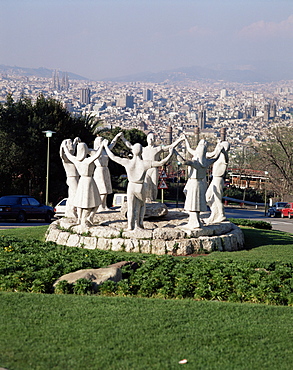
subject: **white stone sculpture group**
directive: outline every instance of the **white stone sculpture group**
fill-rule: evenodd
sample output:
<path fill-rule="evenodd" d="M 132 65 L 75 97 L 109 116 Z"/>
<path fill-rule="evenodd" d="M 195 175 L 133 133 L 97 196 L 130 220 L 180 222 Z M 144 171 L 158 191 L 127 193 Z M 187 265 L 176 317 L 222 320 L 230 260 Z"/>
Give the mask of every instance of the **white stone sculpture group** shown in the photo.
<path fill-rule="evenodd" d="M 192 160 L 185 160 L 183 164 L 188 165 L 188 180 L 184 190 L 186 197 L 184 208 L 189 214 L 188 224 L 184 227 L 191 229 L 203 227 L 203 222 L 200 218 L 200 212 L 207 211 L 207 204 L 211 210 L 211 214 L 204 224 L 218 223 L 226 220 L 222 201 L 224 178 L 228 163 L 229 144 L 225 141 L 219 142 L 213 152 L 207 152 L 207 144 L 206 140 L 201 140 L 194 151 L 191 147 L 186 137 L 183 133 L 178 140 L 167 146 L 155 146 L 154 134 L 150 133 L 147 137 L 148 146 L 144 147 L 138 143 L 132 144 L 124 138 L 121 131 L 110 143 L 99 136 L 94 140 L 94 149 L 90 149 L 78 137 L 73 140 L 67 139 L 62 142 L 60 149 L 60 154 L 67 177 L 68 193 L 67 207 L 65 216 L 73 218 L 83 231 L 94 225 L 94 216 L 97 211 L 104 211 L 108 210 L 106 202 L 108 194 L 112 193 L 112 188 L 110 174 L 108 167 L 109 158 L 123 166 L 126 171 L 128 179 L 127 194 L 127 208 L 128 230 L 143 229 L 143 221 L 147 202 L 152 202 L 157 198 L 158 178 L 158 168 L 168 162 L 173 154 L 174 149 L 180 142 L 185 141 L 186 149 L 192 156 Z M 126 145 L 132 152 L 132 159 L 124 158 L 115 155 L 111 152 L 117 141 L 120 137 Z M 206 179 L 208 167 L 213 164 L 213 177 L 208 189 Z M 165 158 L 160 160 L 160 154 L 166 151 L 170 152 Z"/>

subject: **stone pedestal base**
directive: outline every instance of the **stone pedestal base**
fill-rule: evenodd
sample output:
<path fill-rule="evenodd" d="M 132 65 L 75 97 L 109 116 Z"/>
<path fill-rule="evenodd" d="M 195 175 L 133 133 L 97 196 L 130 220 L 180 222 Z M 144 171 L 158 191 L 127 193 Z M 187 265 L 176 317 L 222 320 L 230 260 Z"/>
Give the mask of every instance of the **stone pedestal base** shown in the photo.
<path fill-rule="evenodd" d="M 177 209 L 169 210 L 167 215 L 155 221 L 144 221 L 144 225 L 145 229 L 140 229 L 131 231 L 127 231 L 127 219 L 121 220 L 121 215 L 119 211 L 104 212 L 95 216 L 95 226 L 88 228 L 87 232 L 80 233 L 79 226 L 75 226 L 72 219 L 68 218 L 63 218 L 52 223 L 49 227 L 46 237 L 46 241 L 53 241 L 58 244 L 83 248 L 119 251 L 149 253 L 161 255 L 165 254 L 188 255 L 203 251 L 235 251 L 244 249 L 244 239 L 242 231 L 235 225 L 228 221 L 191 230 L 186 228 L 188 221 L 188 213 Z"/>

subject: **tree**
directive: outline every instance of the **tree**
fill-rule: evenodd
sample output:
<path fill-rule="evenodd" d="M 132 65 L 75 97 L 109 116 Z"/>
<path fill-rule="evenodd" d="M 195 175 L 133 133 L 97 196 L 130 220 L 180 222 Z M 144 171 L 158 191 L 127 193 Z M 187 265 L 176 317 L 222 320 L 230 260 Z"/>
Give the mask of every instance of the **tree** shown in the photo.
<path fill-rule="evenodd" d="M 15 193 L 21 193 L 35 195 L 40 201 L 44 201 L 46 174 L 47 140 L 43 131 L 47 130 L 51 130 L 56 132 L 50 140 L 50 178 L 49 190 L 50 201 L 55 202 L 61 197 L 67 194 L 66 178 L 61 159 L 59 156 L 59 148 L 63 139 L 68 138 L 74 139 L 77 135 L 85 142 L 90 144 L 94 141 L 94 136 L 91 130 L 91 121 L 86 117 L 74 117 L 63 107 L 62 103 L 50 98 L 47 99 L 40 95 L 34 104 L 30 98 L 22 98 L 15 102 L 10 94 L 8 95 L 5 103 L 0 105 L 0 195 Z"/>
<path fill-rule="evenodd" d="M 78 137 L 90 147 L 93 147 L 93 142 L 100 122 L 93 117 L 89 116 L 74 117 L 63 107 L 62 103 L 51 98 L 45 98 L 41 94 L 33 104 L 32 99 L 23 97 L 17 101 L 13 100 L 12 96 L 8 95 L 4 104 L 0 104 L 0 196 L 8 194 L 29 194 L 35 196 L 39 201 L 44 202 L 46 185 L 47 139 L 43 131 L 49 130 L 56 131 L 50 140 L 50 155 L 49 162 L 50 166 L 49 179 L 49 201 L 53 204 L 67 195 L 66 175 L 59 154 L 60 143 L 65 139 Z M 143 145 L 147 144 L 145 134 L 137 129 L 122 130 L 126 138 L 133 143 L 139 142 Z M 115 153 L 120 156 L 127 156 L 130 152 L 120 140 L 114 148 Z M 112 130 L 103 130 L 98 133 L 110 141 L 122 129 L 116 128 Z M 113 162 L 109 164 L 111 174 L 120 174 L 125 172 L 123 167 L 119 168 L 117 164 Z"/>
<path fill-rule="evenodd" d="M 270 182 L 275 193 L 283 199 L 288 195 L 293 195 L 293 148 L 292 144 L 293 140 L 293 132 L 292 127 L 278 126 L 271 129 L 268 133 L 268 139 L 260 145 L 254 147 L 256 153 L 262 169 L 268 172 Z"/>

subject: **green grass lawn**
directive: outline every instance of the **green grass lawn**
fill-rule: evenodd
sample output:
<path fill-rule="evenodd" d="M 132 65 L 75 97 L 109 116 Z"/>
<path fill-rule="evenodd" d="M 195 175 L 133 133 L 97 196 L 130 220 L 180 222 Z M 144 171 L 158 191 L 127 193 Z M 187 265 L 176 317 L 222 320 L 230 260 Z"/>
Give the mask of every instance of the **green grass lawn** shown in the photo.
<path fill-rule="evenodd" d="M 292 341 L 293 337 L 293 321 L 292 308 L 259 305 L 212 302 L 198 302 L 191 300 L 171 300 L 113 297 L 54 295 L 19 293 L 0 293 L 0 365 L 12 370 L 57 369 L 176 369 L 180 360 L 187 359 L 186 369 L 292 369 L 293 357 Z"/>
<path fill-rule="evenodd" d="M 233 252 L 214 252 L 208 255 L 207 258 L 222 260 L 230 259 L 234 261 L 251 261 L 274 262 L 278 261 L 288 263 L 293 263 L 293 234 L 291 234 L 279 231 L 267 230 L 260 230 L 249 228 L 242 228 L 245 239 L 246 250 Z"/>
<path fill-rule="evenodd" d="M 11 236 L 22 239 L 28 239 L 26 238 L 36 239 L 41 241 L 45 241 L 45 233 L 48 228 L 47 224 L 42 226 L 26 227 L 16 228 L 6 229 L 0 230 L 0 236 L 2 235 L 7 236 Z"/>

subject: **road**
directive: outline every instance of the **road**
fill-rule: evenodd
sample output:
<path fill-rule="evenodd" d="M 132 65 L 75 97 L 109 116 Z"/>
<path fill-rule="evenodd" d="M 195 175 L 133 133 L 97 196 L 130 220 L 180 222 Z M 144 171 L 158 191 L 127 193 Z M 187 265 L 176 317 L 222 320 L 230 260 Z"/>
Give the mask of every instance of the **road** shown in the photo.
<path fill-rule="evenodd" d="M 247 219 L 260 220 L 268 222 L 272 224 L 273 230 L 277 230 L 292 233 L 293 235 L 293 219 L 283 218 L 271 218 L 264 216 L 264 209 L 256 209 L 252 207 L 243 208 L 233 207 L 225 207 L 225 211 L 227 218 L 240 218 Z M 18 223 L 10 221 L 0 221 L 0 229 L 8 229 L 20 227 L 38 226 L 45 225 L 49 225 L 48 223 L 44 223 L 43 220 L 36 221 L 32 222 L 22 223 Z M 167 204 L 168 207 L 174 208 L 175 204 Z M 183 203 L 178 203 L 179 208 L 183 208 Z"/>
<path fill-rule="evenodd" d="M 293 219 L 283 218 L 276 218 L 266 217 L 264 214 L 264 209 L 244 208 L 245 209 L 239 208 L 225 207 L 225 213 L 228 218 L 237 218 L 250 219 L 264 221 L 268 222 L 272 224 L 272 229 L 286 232 L 293 233 Z"/>
<path fill-rule="evenodd" d="M 46 223 L 42 220 L 34 220 L 29 222 L 23 223 L 19 223 L 14 221 L 2 220 L 0 222 L 0 230 L 10 229 L 17 228 L 22 228 L 27 227 L 38 226 L 49 225 L 49 223 Z"/>

